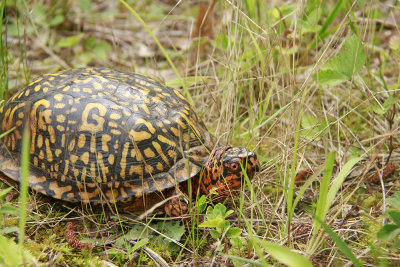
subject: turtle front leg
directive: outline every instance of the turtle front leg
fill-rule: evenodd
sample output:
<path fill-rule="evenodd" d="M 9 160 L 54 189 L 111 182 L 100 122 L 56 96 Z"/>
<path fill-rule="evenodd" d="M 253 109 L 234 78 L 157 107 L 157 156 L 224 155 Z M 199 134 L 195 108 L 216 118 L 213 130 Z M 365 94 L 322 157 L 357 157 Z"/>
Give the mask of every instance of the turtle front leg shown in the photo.
<path fill-rule="evenodd" d="M 166 203 L 164 206 L 164 209 L 166 213 L 169 217 L 180 217 L 184 215 L 187 215 L 189 210 L 189 206 L 188 202 L 186 198 L 181 192 L 179 189 L 174 189 L 171 195 L 171 197 Z"/>

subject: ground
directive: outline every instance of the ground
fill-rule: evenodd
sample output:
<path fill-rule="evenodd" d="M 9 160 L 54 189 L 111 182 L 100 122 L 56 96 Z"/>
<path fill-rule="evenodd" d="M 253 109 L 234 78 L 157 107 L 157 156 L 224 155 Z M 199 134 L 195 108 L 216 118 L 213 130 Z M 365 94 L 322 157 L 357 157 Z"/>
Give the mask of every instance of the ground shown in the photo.
<path fill-rule="evenodd" d="M 0 13 L 2 18 L 0 52 L 1 67 L 0 98 L 5 100 L 39 75 L 66 69 L 87 66 L 99 66 L 145 74 L 182 91 L 212 133 L 222 141 L 235 146 L 244 146 L 256 152 L 263 168 L 251 181 L 245 180 L 243 190 L 223 203 L 209 203 L 208 198 L 200 198 L 193 206 L 190 220 L 170 219 L 160 214 L 156 220 L 81 208 L 30 191 L 28 202 L 5 182 L 0 184 L 0 265 L 20 265 L 25 261 L 60 266 L 113 264 L 119 266 L 169 264 L 221 265 L 280 265 L 298 266 L 299 262 L 320 266 L 366 265 L 371 266 L 395 266 L 399 264 L 400 196 L 395 194 L 400 186 L 398 178 L 399 154 L 399 62 L 400 58 L 399 5 L 397 1 L 317 1 L 198 0 L 96 1 L 3 0 Z M 74 221 L 77 239 L 97 245 L 88 250 L 72 248 L 65 238 L 66 223 Z M 15 250 L 25 251 L 13 257 Z"/>

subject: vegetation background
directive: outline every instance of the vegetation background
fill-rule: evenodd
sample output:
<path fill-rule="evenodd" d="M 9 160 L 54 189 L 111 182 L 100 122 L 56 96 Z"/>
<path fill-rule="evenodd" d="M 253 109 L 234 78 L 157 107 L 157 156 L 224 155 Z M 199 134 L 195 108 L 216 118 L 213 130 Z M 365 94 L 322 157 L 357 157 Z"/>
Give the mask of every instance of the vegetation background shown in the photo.
<path fill-rule="evenodd" d="M 0 189 L 0 265 L 19 266 L 24 263 L 54 266 L 97 265 L 117 266 L 187 264 L 225 266 L 255 265 L 260 266 L 285 264 L 291 266 L 394 266 L 399 264 L 400 201 L 398 173 L 399 159 L 399 88 L 400 34 L 399 29 L 400 7 L 397 1 L 355 0 L 321 1 L 212 0 L 208 1 L 180 0 L 113 1 L 77 0 L 2 0 L 0 11 L 1 22 L 0 57 L 1 64 L 0 99 L 6 100 L 38 75 L 70 68 L 99 66 L 151 75 L 170 86 L 181 89 L 214 135 L 230 144 L 245 146 L 257 152 L 263 168 L 252 181 L 245 180 L 243 192 L 223 203 L 204 206 L 208 200 L 202 197 L 194 205 L 190 221 L 150 218 L 139 220 L 122 214 L 118 216 L 90 213 L 32 192 L 28 198 L 22 185 L 19 199 L 3 182 Z M 74 220 L 80 227 L 78 237 L 86 242 L 98 244 L 91 250 L 71 248 L 64 237 L 65 223 Z"/>

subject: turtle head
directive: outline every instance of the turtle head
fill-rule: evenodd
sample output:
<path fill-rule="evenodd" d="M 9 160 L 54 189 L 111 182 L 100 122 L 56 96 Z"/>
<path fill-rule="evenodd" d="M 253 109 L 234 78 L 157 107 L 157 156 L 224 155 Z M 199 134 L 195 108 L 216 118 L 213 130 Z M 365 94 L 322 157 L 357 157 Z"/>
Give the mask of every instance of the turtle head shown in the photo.
<path fill-rule="evenodd" d="M 218 194 L 219 197 L 226 197 L 230 195 L 232 191 L 240 189 L 243 175 L 245 171 L 250 180 L 254 175 L 254 173 L 260 169 L 260 165 L 254 152 L 249 151 L 245 148 L 241 147 L 216 147 L 211 153 L 209 158 L 205 164 L 203 174 L 200 181 L 200 192 L 205 195 L 209 195 L 210 191 L 214 189 Z"/>

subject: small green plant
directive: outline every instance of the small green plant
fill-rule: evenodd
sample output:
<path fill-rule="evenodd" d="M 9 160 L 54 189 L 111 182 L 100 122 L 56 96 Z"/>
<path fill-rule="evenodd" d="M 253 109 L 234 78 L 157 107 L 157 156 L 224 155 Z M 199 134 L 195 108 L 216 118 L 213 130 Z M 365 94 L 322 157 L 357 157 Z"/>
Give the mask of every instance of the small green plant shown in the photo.
<path fill-rule="evenodd" d="M 400 245 L 399 235 L 400 233 L 400 192 L 396 192 L 391 198 L 387 199 L 387 203 L 389 203 L 394 209 L 389 210 L 388 209 L 387 214 L 389 217 L 393 222 L 393 224 L 386 224 L 378 231 L 377 235 L 378 239 L 386 241 L 394 241 L 393 246 L 397 249 Z"/>
<path fill-rule="evenodd" d="M 210 206 L 207 210 L 207 220 L 199 225 L 200 228 L 213 228 L 215 229 L 210 229 L 210 233 L 213 238 L 220 241 L 225 237 L 230 240 L 231 244 L 239 246 L 243 244 L 243 241 L 240 236 L 242 232 L 241 228 L 235 227 L 231 227 L 230 222 L 225 219 L 235 211 L 231 210 L 227 211 L 225 205 L 219 203 L 214 207 Z M 221 252 L 224 248 L 224 245 L 220 244 L 216 250 Z"/>

